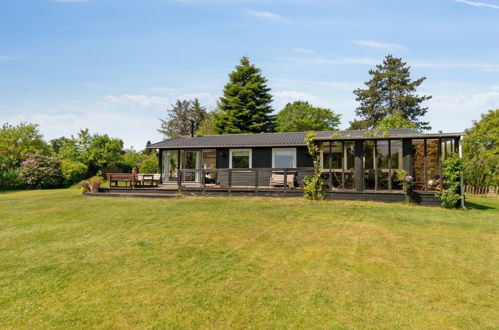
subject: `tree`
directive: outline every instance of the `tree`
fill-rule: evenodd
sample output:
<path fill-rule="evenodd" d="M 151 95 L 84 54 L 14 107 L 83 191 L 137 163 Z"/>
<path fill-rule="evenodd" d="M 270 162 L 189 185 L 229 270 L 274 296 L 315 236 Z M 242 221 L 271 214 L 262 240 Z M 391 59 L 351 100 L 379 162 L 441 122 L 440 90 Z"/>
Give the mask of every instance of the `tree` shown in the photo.
<path fill-rule="evenodd" d="M 388 116 L 397 114 L 411 122 L 415 123 L 419 129 L 425 130 L 430 129 L 429 122 L 420 121 L 420 117 L 424 116 L 428 109 L 427 107 L 422 107 L 421 103 L 432 98 L 426 95 L 420 96 L 415 93 L 417 88 L 427 78 L 423 77 L 415 80 L 411 80 L 410 73 L 410 67 L 400 59 L 388 54 L 381 65 L 377 65 L 375 70 L 373 69 L 369 70 L 370 80 L 365 83 L 366 89 L 355 89 L 356 101 L 361 102 L 356 111 L 356 115 L 362 118 L 360 123 L 358 120 L 351 122 L 351 126 L 355 128 L 373 128 L 383 119 Z"/>
<path fill-rule="evenodd" d="M 463 142 L 463 156 L 466 162 L 465 176 L 467 183 L 476 187 L 483 187 L 489 185 L 499 186 L 499 108 L 494 111 L 491 110 L 487 113 L 482 115 L 480 121 L 473 122 L 473 126 L 465 131 L 465 136 Z"/>
<path fill-rule="evenodd" d="M 307 102 L 303 101 L 294 101 L 296 102 L 286 104 L 286 106 L 278 113 L 276 118 L 277 130 L 279 132 L 290 132 L 313 131 L 335 130 L 339 127 L 341 115 L 335 113 L 329 109 L 326 108 L 314 107 Z"/>
<path fill-rule="evenodd" d="M 89 174 L 94 174 L 105 167 L 117 165 L 121 159 L 123 152 L 123 141 L 115 138 L 111 138 L 106 134 L 102 135 L 96 134 L 90 134 L 88 128 L 80 131 L 76 137 L 72 137 L 64 142 L 60 148 L 59 153 L 60 158 L 76 161 L 82 163 L 88 167 Z"/>
<path fill-rule="evenodd" d="M 220 98 L 218 106 L 221 112 L 216 115 L 215 127 L 218 133 L 222 134 L 243 133 L 252 133 L 271 132 L 274 130 L 273 117 L 270 115 L 273 110 L 271 106 L 272 98 L 270 92 L 270 88 L 266 85 L 267 79 L 262 76 L 260 69 L 251 64 L 247 57 L 242 57 L 235 70 L 229 74 L 229 82 L 225 85 L 223 93 L 224 95 Z"/>
<path fill-rule="evenodd" d="M 215 126 L 216 116 L 217 111 L 208 112 L 204 119 L 200 124 L 198 128 L 197 127 L 196 135 L 213 135 L 218 133 Z"/>
<path fill-rule="evenodd" d="M 201 106 L 198 99 L 194 99 L 193 101 L 183 100 L 179 100 L 168 109 L 168 120 L 160 119 L 161 123 L 161 127 L 158 131 L 167 137 L 171 138 L 179 136 L 185 136 L 190 134 L 191 126 L 191 120 L 194 124 L 194 128 L 196 129 L 204 119 L 207 113 L 206 108 Z"/>
<path fill-rule="evenodd" d="M 26 159 L 28 153 L 48 155 L 50 154 L 50 146 L 43 140 L 43 136 L 38 132 L 38 125 L 27 123 L 21 123 L 17 126 L 13 126 L 6 123 L 0 127 L 0 169 L 5 168 L 11 169 L 19 166 L 22 161 Z"/>
<path fill-rule="evenodd" d="M 386 117 L 378 122 L 375 128 L 380 130 L 387 129 L 404 129 L 402 128 L 418 129 L 418 125 L 408 120 L 398 113 L 394 114 Z"/>

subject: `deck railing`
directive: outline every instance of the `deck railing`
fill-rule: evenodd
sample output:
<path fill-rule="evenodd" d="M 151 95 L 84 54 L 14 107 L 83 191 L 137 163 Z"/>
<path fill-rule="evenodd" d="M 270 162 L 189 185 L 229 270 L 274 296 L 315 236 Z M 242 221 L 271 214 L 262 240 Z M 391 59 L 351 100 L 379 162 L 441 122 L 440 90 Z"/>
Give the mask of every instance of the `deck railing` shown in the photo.
<path fill-rule="evenodd" d="M 300 168 L 259 168 L 205 169 L 179 169 L 179 174 L 177 175 L 176 182 L 178 190 L 185 188 L 188 183 L 198 184 L 203 191 L 210 187 L 225 188 L 230 192 L 233 188 L 244 189 L 249 189 L 255 191 L 271 187 L 285 191 L 303 187 L 303 178 L 308 175 L 313 175 L 313 167 L 302 167 Z M 207 176 L 211 174 L 215 174 L 215 184 L 210 184 L 206 182 Z M 194 180 L 186 180 L 187 175 L 194 178 Z M 272 177 L 278 177 L 277 181 L 272 182 Z M 290 185 L 290 176 L 292 180 Z"/>

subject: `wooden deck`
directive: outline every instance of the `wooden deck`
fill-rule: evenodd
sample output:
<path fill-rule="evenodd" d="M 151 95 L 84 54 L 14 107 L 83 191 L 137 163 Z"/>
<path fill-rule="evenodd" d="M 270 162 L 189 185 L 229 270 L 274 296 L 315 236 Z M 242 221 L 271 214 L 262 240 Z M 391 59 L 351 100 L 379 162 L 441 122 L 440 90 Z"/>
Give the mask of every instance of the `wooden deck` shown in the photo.
<path fill-rule="evenodd" d="M 98 193 L 86 193 L 87 196 L 110 197 L 133 197 L 156 198 L 169 198 L 174 197 L 178 194 L 189 196 L 246 196 L 273 197 L 303 197 L 303 188 L 273 187 L 263 187 L 241 186 L 226 187 L 213 185 L 207 185 L 203 188 L 201 184 L 184 184 L 179 191 L 177 184 L 162 184 L 155 188 L 145 188 L 131 189 L 127 187 L 101 187 Z M 393 203 L 404 202 L 404 193 L 401 191 L 368 191 L 359 192 L 352 190 L 346 190 L 336 189 L 326 191 L 327 198 L 331 200 L 372 201 Z M 427 206 L 439 206 L 440 202 L 433 192 L 415 192 L 413 198 L 416 204 Z"/>

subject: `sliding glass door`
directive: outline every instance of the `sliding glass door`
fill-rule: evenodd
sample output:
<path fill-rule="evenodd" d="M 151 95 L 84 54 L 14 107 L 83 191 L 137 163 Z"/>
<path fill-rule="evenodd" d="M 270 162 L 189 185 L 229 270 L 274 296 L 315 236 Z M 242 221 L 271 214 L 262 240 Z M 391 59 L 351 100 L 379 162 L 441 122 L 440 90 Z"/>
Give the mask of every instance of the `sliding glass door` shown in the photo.
<path fill-rule="evenodd" d="M 201 151 L 189 151 L 185 150 L 184 153 L 184 169 L 201 169 Z M 200 182 L 200 175 L 199 171 L 186 171 L 182 173 L 184 174 L 183 181 L 188 182 Z"/>

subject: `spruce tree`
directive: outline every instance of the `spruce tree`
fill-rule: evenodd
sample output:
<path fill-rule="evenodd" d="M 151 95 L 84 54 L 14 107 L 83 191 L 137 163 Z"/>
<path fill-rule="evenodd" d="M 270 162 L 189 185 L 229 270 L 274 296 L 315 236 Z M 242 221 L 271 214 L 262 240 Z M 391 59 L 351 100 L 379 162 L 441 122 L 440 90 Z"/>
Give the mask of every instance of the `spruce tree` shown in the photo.
<path fill-rule="evenodd" d="M 221 134 L 253 133 L 270 132 L 274 131 L 273 116 L 270 115 L 273 110 L 271 106 L 272 96 L 270 93 L 270 88 L 266 85 L 267 79 L 262 76 L 260 69 L 251 64 L 247 57 L 242 57 L 239 64 L 233 72 L 229 74 L 229 81 L 224 88 L 223 94 L 218 103 L 219 111 L 216 115 L 215 126 L 217 132 Z"/>
<path fill-rule="evenodd" d="M 388 54 L 381 65 L 377 65 L 376 68 L 369 71 L 371 78 L 369 81 L 365 82 L 366 88 L 355 90 L 356 99 L 360 104 L 355 113 L 362 119 L 351 122 L 351 128 L 372 128 L 376 126 L 378 122 L 391 115 L 398 115 L 417 125 L 418 128 L 423 130 L 430 129 L 429 122 L 420 121 L 420 117 L 424 116 L 428 109 L 420 104 L 432 97 L 426 95 L 420 96 L 415 93 L 417 88 L 427 78 L 423 77 L 416 80 L 411 80 L 410 73 L 410 67 L 400 59 Z"/>

